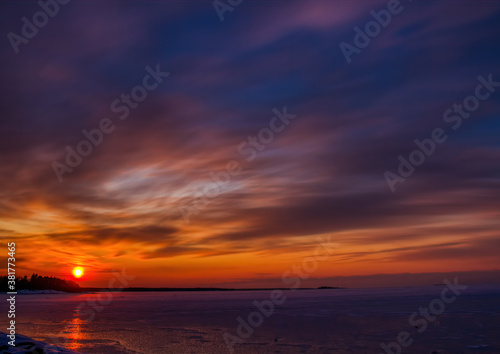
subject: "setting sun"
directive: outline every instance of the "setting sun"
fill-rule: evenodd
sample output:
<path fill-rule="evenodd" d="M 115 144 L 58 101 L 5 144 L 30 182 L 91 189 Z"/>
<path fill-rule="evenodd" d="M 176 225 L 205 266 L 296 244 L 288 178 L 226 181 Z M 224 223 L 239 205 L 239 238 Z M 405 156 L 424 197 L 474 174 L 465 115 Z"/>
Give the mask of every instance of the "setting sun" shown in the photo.
<path fill-rule="evenodd" d="M 76 278 L 80 278 L 83 274 L 83 268 L 79 267 L 77 267 L 73 269 L 73 274 Z"/>

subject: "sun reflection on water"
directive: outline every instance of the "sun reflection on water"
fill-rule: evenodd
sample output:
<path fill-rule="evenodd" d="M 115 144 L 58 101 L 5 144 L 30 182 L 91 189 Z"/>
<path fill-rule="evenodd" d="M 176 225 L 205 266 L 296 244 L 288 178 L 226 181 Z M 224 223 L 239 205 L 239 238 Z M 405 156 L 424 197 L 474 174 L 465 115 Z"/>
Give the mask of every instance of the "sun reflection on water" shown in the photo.
<path fill-rule="evenodd" d="M 85 322 L 75 314 L 74 318 L 68 321 L 67 321 L 64 333 L 68 335 L 64 336 L 67 338 L 67 343 L 66 348 L 73 350 L 79 350 L 82 346 L 81 340 L 82 342 L 83 337 L 81 329 L 81 325 Z"/>

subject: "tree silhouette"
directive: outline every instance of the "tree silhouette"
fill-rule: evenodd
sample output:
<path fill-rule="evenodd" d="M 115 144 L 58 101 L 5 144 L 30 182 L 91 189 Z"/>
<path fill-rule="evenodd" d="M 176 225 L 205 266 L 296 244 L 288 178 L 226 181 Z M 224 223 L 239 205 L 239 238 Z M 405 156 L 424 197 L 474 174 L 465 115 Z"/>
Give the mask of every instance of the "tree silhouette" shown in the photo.
<path fill-rule="evenodd" d="M 82 291 L 79 285 L 73 281 L 60 279 L 55 277 L 43 276 L 33 273 L 29 280 L 27 276 L 21 277 L 16 277 L 15 291 L 22 290 L 52 290 L 68 292 L 80 292 Z M 0 276 L 0 291 L 5 292 L 14 291 L 8 288 L 8 276 Z"/>

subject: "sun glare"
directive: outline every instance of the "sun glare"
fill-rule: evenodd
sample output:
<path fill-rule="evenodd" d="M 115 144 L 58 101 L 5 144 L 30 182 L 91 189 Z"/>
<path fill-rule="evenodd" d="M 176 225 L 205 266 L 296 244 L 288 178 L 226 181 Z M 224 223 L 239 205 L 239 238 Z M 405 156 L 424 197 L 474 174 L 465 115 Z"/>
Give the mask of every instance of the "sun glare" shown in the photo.
<path fill-rule="evenodd" d="M 75 267 L 73 270 L 73 274 L 76 278 L 80 278 L 83 274 L 83 268 L 79 267 Z"/>

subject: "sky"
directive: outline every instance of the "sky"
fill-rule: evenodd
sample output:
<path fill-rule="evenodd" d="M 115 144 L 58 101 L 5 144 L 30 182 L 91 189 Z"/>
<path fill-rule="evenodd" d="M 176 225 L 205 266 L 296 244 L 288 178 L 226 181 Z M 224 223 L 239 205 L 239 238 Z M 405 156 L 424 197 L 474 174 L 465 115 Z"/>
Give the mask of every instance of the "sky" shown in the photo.
<path fill-rule="evenodd" d="M 500 281 L 500 164 L 500 83 L 500 26 L 500 3 L 496 1 L 334 1 L 243 1 L 235 6 L 207 1 L 73 1 L 48 8 L 53 16 L 36 15 L 42 8 L 34 1 L 1 1 L 0 6 L 0 172 L 0 238 L 3 245 L 15 241 L 17 275 L 36 273 L 71 279 L 71 269 L 80 265 L 86 272 L 77 282 L 83 286 L 106 286 L 116 270 L 134 277 L 129 286 L 185 287 L 206 286 L 236 287 L 291 286 L 290 278 L 300 276 L 300 286 L 380 286 L 440 282 L 440 277 L 466 273 L 468 281 L 496 282 Z M 385 26 L 375 25 L 373 13 L 384 21 Z M 320 246 L 327 256 L 313 258 Z"/>

